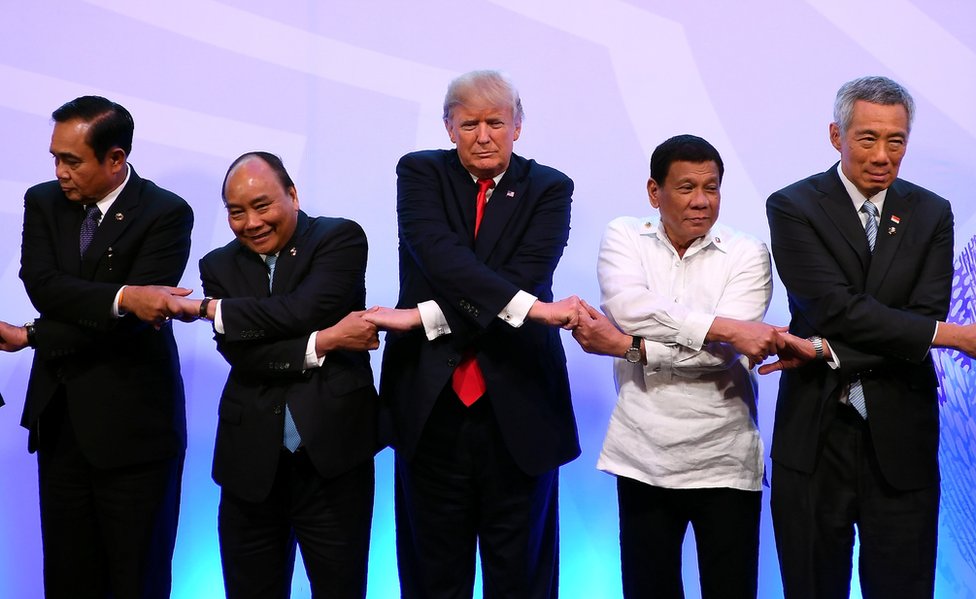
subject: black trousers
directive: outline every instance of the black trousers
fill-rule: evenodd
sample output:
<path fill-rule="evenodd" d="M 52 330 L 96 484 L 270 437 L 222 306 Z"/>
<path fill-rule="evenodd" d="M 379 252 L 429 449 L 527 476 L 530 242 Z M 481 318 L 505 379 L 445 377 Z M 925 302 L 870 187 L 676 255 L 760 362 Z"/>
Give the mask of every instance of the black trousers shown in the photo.
<path fill-rule="evenodd" d="M 933 597 L 940 490 L 938 486 L 909 491 L 899 491 L 888 485 L 881 474 L 873 448 L 868 424 L 849 406 L 837 403 L 837 416 L 826 433 L 823 450 L 814 472 L 809 474 L 792 470 L 774 462 L 772 482 L 771 505 L 778 554 L 786 599 L 828 599 L 849 597 L 855 526 L 860 544 L 859 572 L 862 594 L 866 599 L 897 599 L 928 598 Z"/>
<path fill-rule="evenodd" d="M 403 599 L 456 599 L 472 597 L 475 574 L 475 551 L 480 549 L 485 599 L 507 598 L 546 599 L 558 596 L 558 469 L 536 476 L 525 475 L 516 465 L 502 439 L 487 395 L 467 409 L 448 387 L 430 415 L 415 455 L 410 462 L 396 455 L 395 507 L 397 531 L 397 557 Z"/>
<path fill-rule="evenodd" d="M 759 530 L 762 492 L 726 488 L 674 489 L 656 487 L 624 477 L 617 477 L 620 526 L 621 562 L 624 597 L 628 599 L 680 599 L 684 597 L 681 569 L 682 545 L 689 524 L 693 526 L 696 542 L 702 598 L 741 599 L 756 598 L 758 581 Z"/>
<path fill-rule="evenodd" d="M 166 599 L 170 597 L 172 564 L 179 510 L 184 455 L 158 461 L 117 468 L 106 469 L 93 467 L 81 453 L 62 393 L 46 408 L 41 418 L 43 433 L 39 438 L 38 463 L 45 594 L 47 599 Z"/>
<path fill-rule="evenodd" d="M 266 500 L 257 503 L 245 501 L 226 491 L 221 492 L 218 520 L 220 550 L 226 595 L 230 599 L 286 599 L 290 596 L 296 546 L 300 548 L 314 598 L 359 599 L 366 595 L 367 567 L 374 492 L 374 462 L 370 460 L 334 478 L 324 479 L 314 468 L 303 448 L 293 454 L 283 448 L 271 493 Z"/>

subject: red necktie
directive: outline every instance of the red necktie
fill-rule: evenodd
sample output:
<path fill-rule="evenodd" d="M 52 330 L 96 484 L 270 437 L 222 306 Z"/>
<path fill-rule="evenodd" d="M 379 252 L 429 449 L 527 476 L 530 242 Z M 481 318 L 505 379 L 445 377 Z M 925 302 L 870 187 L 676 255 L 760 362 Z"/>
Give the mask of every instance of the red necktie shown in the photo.
<path fill-rule="evenodd" d="M 452 388 L 465 406 L 470 406 L 485 394 L 486 386 L 483 374 L 475 358 L 474 352 L 469 350 L 464 356 L 452 375 Z M 487 201 L 487 191 L 494 186 L 494 181 L 490 179 L 478 179 L 479 188 L 476 201 L 475 237 L 477 237 Z"/>

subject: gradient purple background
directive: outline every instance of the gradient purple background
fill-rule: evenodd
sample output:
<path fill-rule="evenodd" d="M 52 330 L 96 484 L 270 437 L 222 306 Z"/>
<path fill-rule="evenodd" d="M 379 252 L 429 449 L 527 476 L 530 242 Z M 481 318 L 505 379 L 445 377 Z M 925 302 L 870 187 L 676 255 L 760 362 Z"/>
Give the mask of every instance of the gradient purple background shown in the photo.
<path fill-rule="evenodd" d="M 1 318 L 18 324 L 36 316 L 18 277 L 23 190 L 54 175 L 48 152 L 52 110 L 74 96 L 96 93 L 123 103 L 134 114 L 137 131 L 131 161 L 141 174 L 189 200 L 196 214 L 191 260 L 182 283 L 199 290 L 197 259 L 230 239 L 218 187 L 230 159 L 249 149 L 266 149 L 282 155 L 297 184 L 302 207 L 311 214 L 343 215 L 361 222 L 369 235 L 368 303 L 392 305 L 397 294 L 394 164 L 412 149 L 450 145 L 439 116 L 444 90 L 452 76 L 479 67 L 505 69 L 519 86 L 528 117 L 515 151 L 568 173 L 576 182 L 572 236 L 556 277 L 556 296 L 576 294 L 596 304 L 595 256 L 605 223 L 620 214 L 650 214 L 644 189 L 649 153 L 664 138 L 688 131 L 715 143 L 727 164 L 721 221 L 768 240 L 763 204 L 770 191 L 830 166 L 838 157 L 826 138 L 833 97 L 840 83 L 864 74 L 890 75 L 912 90 L 920 107 L 901 174 L 953 201 L 959 250 L 976 234 L 973 194 L 976 150 L 976 5 L 969 0 L 757 1 L 740 3 L 568 0 L 284 2 L 189 0 L 149 3 L 114 0 L 3 3 L 0 9 L 0 253 Z M 583 599 L 620 597 L 614 481 L 593 468 L 614 399 L 610 360 L 586 355 L 564 333 L 583 448 L 583 457 L 563 469 L 561 500 L 561 597 Z M 217 487 L 209 477 L 218 396 L 227 370 L 204 325 L 176 325 L 187 390 L 190 438 L 174 570 L 174 598 L 222 597 L 216 534 Z M 0 411 L 0 597 L 40 598 L 40 549 L 35 460 L 26 453 L 26 432 L 18 426 L 31 352 L 0 356 L 0 388 L 9 406 Z M 976 565 L 970 556 L 976 533 L 972 511 L 947 514 L 944 504 L 937 586 L 938 597 L 976 598 Z M 397 597 L 392 515 L 391 453 L 378 457 L 376 504 L 370 566 L 369 598 Z M 947 482 L 972 490 L 975 426 L 968 410 L 942 437 L 953 457 L 942 462 Z M 761 597 L 782 596 L 767 508 L 761 550 Z M 768 447 L 777 379 L 762 380 L 760 421 Z M 688 542 L 685 579 L 689 597 L 698 595 L 693 543 Z M 779 281 L 767 321 L 786 323 L 786 301 Z M 308 597 L 307 582 L 299 571 L 293 597 Z"/>

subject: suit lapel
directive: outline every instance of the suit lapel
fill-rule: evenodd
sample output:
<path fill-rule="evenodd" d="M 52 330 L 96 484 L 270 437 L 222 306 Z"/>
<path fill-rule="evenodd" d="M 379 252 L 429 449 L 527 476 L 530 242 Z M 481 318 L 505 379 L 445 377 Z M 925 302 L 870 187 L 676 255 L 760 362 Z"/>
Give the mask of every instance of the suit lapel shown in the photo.
<path fill-rule="evenodd" d="M 469 247 L 473 247 L 474 241 L 474 227 L 476 212 L 476 202 L 478 187 L 471 175 L 461 164 L 455 150 L 450 158 L 448 171 L 451 185 L 454 190 L 458 213 L 460 217 L 460 226 L 456 230 L 460 242 L 465 244 Z M 450 210 L 449 206 L 445 206 L 445 210 Z"/>
<path fill-rule="evenodd" d="M 266 297 L 270 294 L 269 287 L 268 269 L 262 257 L 240 244 L 234 258 L 237 267 L 243 275 L 245 291 L 240 295 L 252 297 Z"/>
<path fill-rule="evenodd" d="M 887 272 L 892 264 L 906 229 L 910 226 L 915 204 L 911 197 L 904 194 L 897 179 L 894 184 L 890 187 L 885 198 L 883 212 L 880 220 L 874 253 L 871 262 L 865 291 L 875 292 L 881 285 Z"/>
<path fill-rule="evenodd" d="M 86 278 L 91 278 L 94 274 L 100 260 L 103 255 L 111 253 L 111 245 L 138 216 L 141 209 L 140 200 L 141 180 L 133 168 L 130 174 L 129 181 L 109 209 L 108 214 L 104 214 L 88 248 L 81 261 L 81 275 Z"/>
<path fill-rule="evenodd" d="M 834 166 L 828 172 L 826 177 L 820 182 L 819 189 L 824 196 L 820 204 L 824 211 L 834 224 L 846 242 L 857 255 L 866 273 L 871 261 L 871 254 L 863 226 L 857 213 L 854 208 L 853 203 Z"/>
<path fill-rule="evenodd" d="M 61 256 L 60 264 L 69 274 L 79 275 L 81 263 L 79 252 L 79 240 L 81 223 L 84 217 L 84 212 L 81 205 L 64 198 L 63 202 L 58 202 L 56 215 L 58 235 L 58 251 Z"/>
<path fill-rule="evenodd" d="M 294 288 L 291 280 L 296 270 L 295 266 L 299 259 L 305 258 L 301 255 L 302 251 L 301 242 L 304 238 L 304 234 L 308 227 L 308 216 L 303 212 L 299 210 L 298 219 L 295 231 L 292 237 L 279 252 L 275 267 L 275 274 L 272 283 L 272 294 L 279 294 Z"/>
<path fill-rule="evenodd" d="M 525 160 L 518 156 L 513 154 L 508 169 L 494 190 L 485 210 L 478 236 L 475 242 L 475 251 L 477 256 L 482 262 L 486 262 L 492 251 L 505 232 L 506 226 L 520 204 L 520 200 L 524 194 L 527 179 L 524 175 L 526 169 Z"/>

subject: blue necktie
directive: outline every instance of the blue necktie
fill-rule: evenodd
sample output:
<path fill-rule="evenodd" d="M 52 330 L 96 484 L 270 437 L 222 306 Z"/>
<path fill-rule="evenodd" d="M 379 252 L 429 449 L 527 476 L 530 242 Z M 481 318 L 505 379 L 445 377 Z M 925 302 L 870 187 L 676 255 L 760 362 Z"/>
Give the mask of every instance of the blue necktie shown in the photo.
<path fill-rule="evenodd" d="M 877 208 L 870 200 L 866 200 L 862 206 L 861 211 L 867 215 L 867 220 L 865 226 L 865 233 L 870 250 L 873 254 L 877 238 L 878 226 L 877 220 L 878 212 Z M 859 378 L 855 378 L 852 382 L 849 389 L 849 404 L 856 409 L 863 419 L 867 419 L 867 412 L 864 393 L 862 384 Z"/>
<path fill-rule="evenodd" d="M 296 451 L 302 441 L 289 408 L 286 403 L 285 410 L 283 444 L 290 452 Z M 269 292 L 272 286 L 277 256 L 275 255 L 268 255 L 265 260 L 269 273 Z"/>
<path fill-rule="evenodd" d="M 99 222 L 102 215 L 96 203 L 92 203 L 84 207 L 85 211 L 85 215 L 80 230 L 79 241 L 80 255 L 83 256 L 88 248 L 98 227 Z"/>

